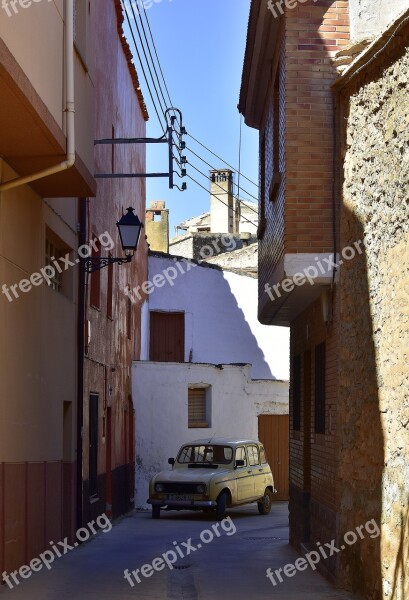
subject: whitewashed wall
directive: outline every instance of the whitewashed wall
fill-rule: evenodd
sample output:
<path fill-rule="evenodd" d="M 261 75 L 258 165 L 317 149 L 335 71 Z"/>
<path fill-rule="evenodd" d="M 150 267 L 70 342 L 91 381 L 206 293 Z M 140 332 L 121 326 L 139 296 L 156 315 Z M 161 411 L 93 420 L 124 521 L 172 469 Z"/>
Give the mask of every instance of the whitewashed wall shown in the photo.
<path fill-rule="evenodd" d="M 270 379 L 289 380 L 289 329 L 262 325 L 257 319 L 258 286 L 255 278 L 204 266 L 196 266 L 187 271 L 187 264 L 182 262 L 185 274 L 179 273 L 174 281 L 154 290 L 149 297 L 149 311 L 185 311 L 185 361 L 191 356 L 194 363 L 247 363 L 252 365 L 251 375 L 253 379 Z M 152 256 L 149 259 L 149 280 L 175 266 L 175 261 L 171 258 Z M 149 339 L 149 321 L 147 315 L 143 322 L 143 339 Z M 146 350 L 142 357 L 145 361 L 149 358 Z"/>
<path fill-rule="evenodd" d="M 251 381 L 249 366 L 238 366 L 226 365 L 219 368 L 212 365 L 200 365 L 173 363 L 135 362 L 133 366 L 132 382 L 136 416 L 136 506 L 147 508 L 149 478 L 162 470 L 170 469 L 166 459 L 175 456 L 179 448 L 183 443 L 206 437 L 231 437 L 258 438 L 258 414 L 288 414 L 288 383 L 275 381 Z M 211 427 L 204 429 L 188 429 L 188 385 L 198 383 L 211 385 Z"/>

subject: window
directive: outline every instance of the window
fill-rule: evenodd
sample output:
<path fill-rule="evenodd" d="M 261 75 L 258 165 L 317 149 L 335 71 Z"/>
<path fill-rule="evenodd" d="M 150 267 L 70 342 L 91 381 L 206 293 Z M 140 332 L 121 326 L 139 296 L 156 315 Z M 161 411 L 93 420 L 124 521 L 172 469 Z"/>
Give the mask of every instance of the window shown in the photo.
<path fill-rule="evenodd" d="M 97 487 L 98 479 L 98 408 L 99 398 L 98 394 L 90 394 L 89 409 L 89 497 L 96 496 L 98 493 L 98 485 Z"/>
<path fill-rule="evenodd" d="M 326 346 L 324 342 L 315 347 L 315 433 L 325 433 L 325 418 L 326 408 L 325 404 L 326 388 L 325 384 L 326 370 Z"/>
<path fill-rule="evenodd" d="M 238 447 L 236 451 L 236 456 L 235 461 L 240 460 L 244 461 L 244 466 L 247 466 L 247 458 L 246 454 L 245 447 Z"/>
<path fill-rule="evenodd" d="M 69 259 L 72 251 L 52 230 L 46 227 L 45 254 L 45 265 L 50 268 L 49 273 L 54 273 L 46 278 L 46 283 L 50 288 L 72 299 L 73 289 L 73 269 L 69 264 L 67 267 L 65 259 Z"/>
<path fill-rule="evenodd" d="M 273 91 L 273 175 L 269 192 L 269 197 L 270 201 L 274 201 L 276 199 L 281 178 L 280 169 L 280 87 L 281 63 L 279 63 L 277 69 Z"/>
<path fill-rule="evenodd" d="M 219 445 L 206 445 L 198 446 L 192 445 L 194 446 L 186 446 L 182 448 L 177 459 L 179 464 L 200 464 L 204 463 L 225 464 L 230 464 L 233 457 L 233 451 L 231 447 Z"/>
<path fill-rule="evenodd" d="M 248 446 L 247 449 L 249 460 L 249 465 L 251 466 L 260 465 L 259 454 L 257 446 Z"/>
<path fill-rule="evenodd" d="M 292 393 L 293 417 L 293 429 L 300 432 L 301 418 L 301 356 L 299 355 L 293 358 Z"/>
<path fill-rule="evenodd" d="M 188 428 L 210 428 L 210 386 L 206 388 L 189 387 L 188 392 Z"/>
<path fill-rule="evenodd" d="M 101 271 L 97 270 L 90 275 L 90 302 L 91 306 L 95 308 L 100 309 L 100 302 L 101 280 Z M 101 244 L 95 235 L 93 236 L 94 242 L 92 248 L 92 258 L 99 258 L 101 255 Z"/>

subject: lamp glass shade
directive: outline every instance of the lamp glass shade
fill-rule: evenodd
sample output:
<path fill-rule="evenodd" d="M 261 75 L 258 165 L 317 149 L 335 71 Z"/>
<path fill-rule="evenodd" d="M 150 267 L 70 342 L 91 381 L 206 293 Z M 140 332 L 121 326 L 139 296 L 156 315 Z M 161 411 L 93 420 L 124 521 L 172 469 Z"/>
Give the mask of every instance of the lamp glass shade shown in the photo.
<path fill-rule="evenodd" d="M 136 214 L 134 214 L 134 208 L 128 208 L 126 213 L 117 223 L 122 247 L 124 251 L 131 251 L 135 252 L 137 247 L 141 231 L 143 225 Z"/>

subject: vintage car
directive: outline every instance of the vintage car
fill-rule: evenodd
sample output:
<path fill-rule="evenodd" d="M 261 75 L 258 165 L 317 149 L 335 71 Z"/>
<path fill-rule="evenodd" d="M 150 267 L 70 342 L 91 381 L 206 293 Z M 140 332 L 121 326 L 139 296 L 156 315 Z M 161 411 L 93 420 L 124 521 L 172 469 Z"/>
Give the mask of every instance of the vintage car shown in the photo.
<path fill-rule="evenodd" d="M 152 516 L 155 520 L 160 517 L 160 510 L 194 510 L 215 511 L 218 520 L 223 520 L 227 508 L 257 502 L 259 513 L 265 515 L 270 512 L 273 494 L 276 492 L 272 473 L 268 463 L 263 445 L 258 441 L 253 440 L 211 439 L 202 439 L 182 445 L 176 459 L 170 458 L 168 462 L 172 466 L 172 470 L 161 472 L 151 479 L 148 502 L 152 507 Z"/>

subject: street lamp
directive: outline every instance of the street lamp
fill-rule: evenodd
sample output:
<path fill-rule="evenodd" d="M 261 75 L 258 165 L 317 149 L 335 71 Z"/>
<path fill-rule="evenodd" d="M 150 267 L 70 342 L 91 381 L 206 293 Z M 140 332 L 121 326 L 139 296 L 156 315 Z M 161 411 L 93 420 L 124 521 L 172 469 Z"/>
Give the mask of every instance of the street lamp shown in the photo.
<path fill-rule="evenodd" d="M 121 264 L 130 263 L 136 250 L 139 240 L 141 231 L 143 225 L 137 215 L 134 214 L 134 208 L 128 208 L 126 213 L 116 224 L 118 228 L 122 247 L 125 254 L 125 256 L 121 258 L 107 257 L 88 257 L 85 261 L 85 271 L 91 273 L 101 269 L 111 264 L 117 263 Z"/>

